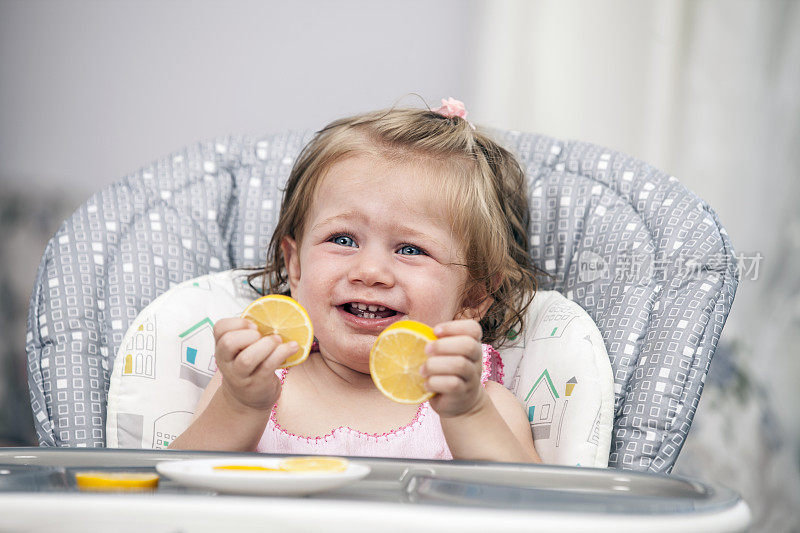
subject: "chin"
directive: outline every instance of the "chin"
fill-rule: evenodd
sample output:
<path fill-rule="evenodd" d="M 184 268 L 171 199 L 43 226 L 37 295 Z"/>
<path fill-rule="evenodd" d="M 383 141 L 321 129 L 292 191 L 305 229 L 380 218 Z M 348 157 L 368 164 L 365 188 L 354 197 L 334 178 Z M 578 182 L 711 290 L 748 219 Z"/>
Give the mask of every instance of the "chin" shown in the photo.
<path fill-rule="evenodd" d="M 369 373 L 369 359 L 372 346 L 377 337 L 370 337 L 358 336 L 359 338 L 349 340 L 349 342 L 341 343 L 336 343 L 333 349 L 339 353 L 332 353 L 328 350 L 329 358 L 353 370 L 364 373 Z M 327 345 L 320 340 L 320 346 L 324 347 Z"/>

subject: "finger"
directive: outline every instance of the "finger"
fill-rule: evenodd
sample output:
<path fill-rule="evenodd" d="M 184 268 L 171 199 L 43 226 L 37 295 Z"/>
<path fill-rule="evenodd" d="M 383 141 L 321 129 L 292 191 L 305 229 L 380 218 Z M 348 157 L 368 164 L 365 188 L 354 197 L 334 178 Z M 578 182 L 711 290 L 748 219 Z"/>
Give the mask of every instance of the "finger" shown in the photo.
<path fill-rule="evenodd" d="M 465 335 L 471 337 L 479 342 L 482 337 L 482 329 L 480 325 L 477 321 L 470 319 L 462 319 L 441 323 L 434 327 L 434 333 L 438 338 L 460 335 Z"/>
<path fill-rule="evenodd" d="M 215 356 L 218 361 L 229 362 L 233 360 L 239 352 L 259 340 L 261 336 L 257 330 L 247 329 L 237 329 L 226 332 L 217 340 L 215 348 Z"/>
<path fill-rule="evenodd" d="M 426 379 L 425 386 L 428 391 L 441 394 L 449 394 L 460 393 L 466 390 L 467 385 L 460 377 L 449 375 L 436 375 Z"/>
<path fill-rule="evenodd" d="M 274 373 L 287 359 L 298 351 L 300 347 L 298 343 L 294 341 L 290 341 L 290 342 L 279 345 L 262 364 L 258 370 L 261 371 L 263 369 Z"/>
<path fill-rule="evenodd" d="M 447 337 L 438 339 L 427 344 L 424 352 L 430 356 L 453 355 L 461 355 L 466 357 L 473 361 L 478 361 L 482 359 L 482 349 L 480 343 L 473 338 L 465 335 Z"/>
<path fill-rule="evenodd" d="M 296 342 L 292 341 L 291 342 L 279 345 L 266 359 L 264 359 L 251 375 L 251 378 L 256 380 L 269 379 L 276 376 L 276 372 L 289 356 L 296 352 L 299 346 Z"/>
<path fill-rule="evenodd" d="M 458 377 L 466 382 L 472 381 L 479 373 L 477 365 L 472 361 L 462 356 L 436 356 L 428 359 L 426 363 L 421 367 L 420 371 L 423 377 L 430 377 L 438 375 L 450 375 Z"/>
<path fill-rule="evenodd" d="M 283 342 L 279 335 L 272 335 L 260 338 L 239 352 L 235 357 L 233 361 L 233 366 L 237 374 L 242 377 L 246 377 L 253 373 L 260 364 L 269 357 L 278 346 Z"/>
<path fill-rule="evenodd" d="M 221 336 L 230 331 L 244 329 L 257 329 L 257 327 L 252 321 L 237 317 L 230 318 L 219 319 L 214 325 L 213 331 L 215 339 L 219 339 Z"/>

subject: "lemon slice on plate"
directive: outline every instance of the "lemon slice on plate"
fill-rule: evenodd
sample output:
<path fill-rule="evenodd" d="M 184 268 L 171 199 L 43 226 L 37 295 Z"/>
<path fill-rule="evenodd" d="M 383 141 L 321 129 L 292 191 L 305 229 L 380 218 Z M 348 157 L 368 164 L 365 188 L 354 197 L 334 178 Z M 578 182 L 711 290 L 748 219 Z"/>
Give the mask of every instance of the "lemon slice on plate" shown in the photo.
<path fill-rule="evenodd" d="M 314 456 L 308 457 L 298 457 L 288 458 L 280 462 L 279 467 L 281 471 L 288 472 L 300 472 L 329 473 L 344 472 L 348 467 L 349 463 L 347 459 L 335 457 Z"/>
<path fill-rule="evenodd" d="M 258 326 L 259 333 L 263 336 L 278 334 L 285 342 L 296 341 L 300 347 L 297 352 L 288 357 L 281 369 L 302 363 L 308 357 L 313 341 L 313 329 L 310 318 L 305 310 L 296 300 L 284 295 L 269 295 L 260 298 L 251 303 L 240 316 L 253 322 Z"/>
<path fill-rule="evenodd" d="M 282 471 L 278 468 L 273 468 L 256 465 L 241 465 L 233 464 L 231 465 L 220 465 L 212 467 L 214 470 L 231 471 L 243 471 L 274 472 L 278 472 Z"/>
<path fill-rule="evenodd" d="M 370 353 L 370 374 L 376 386 L 384 395 L 397 402 L 407 404 L 417 404 L 429 400 L 435 393 L 425 390 L 424 379 L 420 374 L 420 368 L 428 358 L 424 351 L 427 343 L 437 339 L 433 332 L 432 328 L 422 323 L 410 320 L 401 320 L 384 329 L 374 343 Z"/>
<path fill-rule="evenodd" d="M 157 488 L 159 481 L 159 475 L 154 473 L 126 472 L 83 471 L 75 473 L 75 478 L 78 488 L 82 490 L 101 491 L 126 491 L 149 490 Z"/>

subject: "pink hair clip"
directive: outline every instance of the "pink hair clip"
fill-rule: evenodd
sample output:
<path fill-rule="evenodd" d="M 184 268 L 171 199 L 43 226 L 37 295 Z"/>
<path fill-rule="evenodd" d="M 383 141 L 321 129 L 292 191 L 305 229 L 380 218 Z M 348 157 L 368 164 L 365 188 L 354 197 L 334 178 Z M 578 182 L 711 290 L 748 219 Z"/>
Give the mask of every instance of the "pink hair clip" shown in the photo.
<path fill-rule="evenodd" d="M 464 103 L 451 97 L 441 100 L 443 106 L 432 110 L 433 112 L 441 115 L 447 118 L 453 118 L 457 117 L 466 120 L 467 112 Z M 467 121 L 474 131 L 475 127 L 471 122 Z"/>

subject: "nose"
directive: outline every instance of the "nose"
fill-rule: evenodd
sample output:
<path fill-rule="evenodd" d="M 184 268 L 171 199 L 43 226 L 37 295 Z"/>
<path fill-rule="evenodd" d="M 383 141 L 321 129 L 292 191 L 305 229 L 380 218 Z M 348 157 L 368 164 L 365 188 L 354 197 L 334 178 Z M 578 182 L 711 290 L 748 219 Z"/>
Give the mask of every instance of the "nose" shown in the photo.
<path fill-rule="evenodd" d="M 383 285 L 387 287 L 393 286 L 395 282 L 395 275 L 392 266 L 392 259 L 391 254 L 387 254 L 375 249 L 362 248 L 360 252 L 353 256 L 353 261 L 349 273 L 349 281 L 352 283 L 361 283 L 367 286 Z"/>

